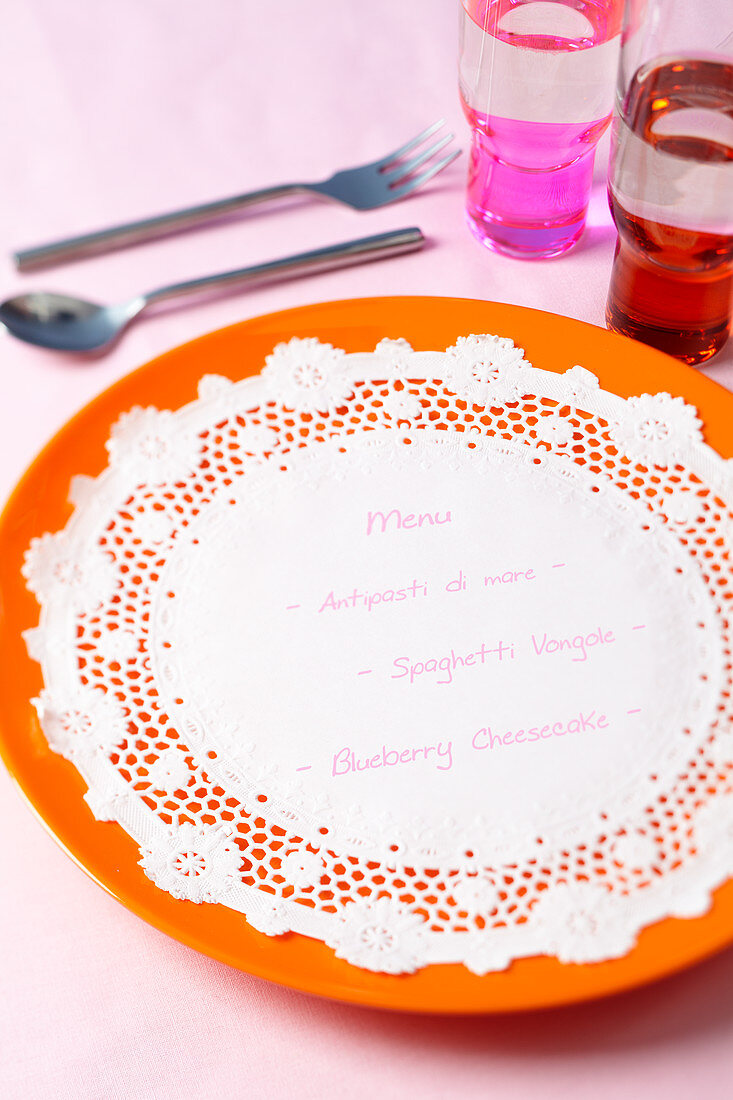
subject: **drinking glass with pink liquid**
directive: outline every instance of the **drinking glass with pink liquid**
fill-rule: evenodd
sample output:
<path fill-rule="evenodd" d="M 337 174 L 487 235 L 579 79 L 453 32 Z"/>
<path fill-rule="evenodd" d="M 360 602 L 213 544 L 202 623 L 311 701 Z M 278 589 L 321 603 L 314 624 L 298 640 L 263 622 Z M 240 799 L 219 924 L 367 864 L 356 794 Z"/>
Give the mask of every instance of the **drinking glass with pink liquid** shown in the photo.
<path fill-rule="evenodd" d="M 462 0 L 459 73 L 462 103 L 473 132 L 467 203 L 469 226 L 481 242 L 492 249 L 522 258 L 550 257 L 565 252 L 578 240 L 585 224 L 596 145 L 610 121 L 618 59 L 623 0 Z"/>

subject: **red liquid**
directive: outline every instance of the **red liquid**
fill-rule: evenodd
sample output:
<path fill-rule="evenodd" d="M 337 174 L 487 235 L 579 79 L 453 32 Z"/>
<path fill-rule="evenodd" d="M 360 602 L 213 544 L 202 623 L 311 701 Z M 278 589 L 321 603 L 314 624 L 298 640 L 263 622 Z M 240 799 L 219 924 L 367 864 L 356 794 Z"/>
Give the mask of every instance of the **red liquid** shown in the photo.
<path fill-rule="evenodd" d="M 624 117 L 616 121 L 616 164 L 611 174 L 610 204 L 619 235 L 607 306 L 607 322 L 610 328 L 656 347 L 692 364 L 708 359 L 724 346 L 730 331 L 733 278 L 733 151 L 725 125 L 727 116 L 733 124 L 733 66 L 718 61 L 677 61 L 636 75 L 624 107 Z M 685 109 L 678 121 L 670 116 Z"/>

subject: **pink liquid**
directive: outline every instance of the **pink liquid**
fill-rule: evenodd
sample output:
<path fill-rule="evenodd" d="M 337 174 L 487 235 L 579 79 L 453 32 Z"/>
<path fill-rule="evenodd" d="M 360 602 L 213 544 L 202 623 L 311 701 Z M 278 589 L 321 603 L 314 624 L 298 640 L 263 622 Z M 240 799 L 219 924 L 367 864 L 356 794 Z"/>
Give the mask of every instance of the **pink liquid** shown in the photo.
<path fill-rule="evenodd" d="M 577 241 L 584 227 L 592 178 L 596 142 L 608 125 L 608 116 L 589 125 L 527 122 L 481 115 L 466 109 L 474 132 L 469 170 L 467 210 L 472 228 L 484 243 L 514 255 L 553 256 L 566 251 Z"/>
<path fill-rule="evenodd" d="M 515 0 L 468 0 L 464 17 L 471 25 L 464 29 L 461 74 L 462 101 L 473 134 L 466 207 L 472 232 L 487 246 L 520 257 L 556 256 L 572 246 L 583 231 L 591 184 L 595 148 L 610 119 L 616 44 L 608 44 L 618 33 L 619 3 L 569 0 L 551 5 Z M 480 57 L 479 66 L 491 69 L 488 79 L 471 60 Z M 592 52 L 597 45 L 604 48 L 597 65 Z M 562 33 L 542 33 L 554 22 Z M 578 65 L 578 51 L 587 51 Z"/>

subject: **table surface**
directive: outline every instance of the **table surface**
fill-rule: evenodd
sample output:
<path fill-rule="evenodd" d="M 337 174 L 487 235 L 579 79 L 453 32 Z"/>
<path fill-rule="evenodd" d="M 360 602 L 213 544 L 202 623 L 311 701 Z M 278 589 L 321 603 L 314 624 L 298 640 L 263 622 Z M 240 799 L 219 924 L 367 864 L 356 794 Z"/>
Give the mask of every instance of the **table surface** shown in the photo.
<path fill-rule="evenodd" d="M 383 154 L 438 117 L 446 116 L 466 147 L 467 135 L 455 89 L 457 4 L 452 0 L 372 0 L 365 6 L 331 0 L 281 0 L 277 5 L 241 0 L 184 5 L 168 0 L 126 0 L 125 4 L 31 0 L 7 7 L 0 45 L 0 90 L 5 107 L 0 250 L 4 295 L 40 286 L 115 302 L 157 285 L 405 225 L 419 224 L 431 242 L 422 254 L 163 311 L 133 327 L 113 353 L 92 362 L 60 358 L 0 336 L 0 501 L 48 437 L 94 395 L 149 358 L 209 330 L 266 312 L 328 299 L 407 293 L 483 298 L 542 308 L 601 325 L 615 237 L 605 198 L 606 138 L 599 150 L 587 230 L 575 252 L 554 261 L 526 263 L 486 253 L 470 236 L 463 221 L 464 156 L 417 198 L 367 215 L 299 198 L 196 233 L 25 278 L 15 275 L 6 256 L 12 248 L 297 177 L 312 179 Z M 11 841 L 0 847 L 0 1050 L 0 1092 L 10 1100 L 136 1100 L 221 1096 L 284 1097 L 481 1098 L 510 1088 L 513 1098 L 728 1097 L 733 1060 L 733 951 L 655 986 L 598 1004 L 526 1016 L 464 1020 L 402 1017 L 317 1000 L 249 977 L 194 953 L 141 922 L 91 882 L 50 839 L 0 767 L 0 831 Z M 733 389 L 733 341 L 705 372 Z"/>

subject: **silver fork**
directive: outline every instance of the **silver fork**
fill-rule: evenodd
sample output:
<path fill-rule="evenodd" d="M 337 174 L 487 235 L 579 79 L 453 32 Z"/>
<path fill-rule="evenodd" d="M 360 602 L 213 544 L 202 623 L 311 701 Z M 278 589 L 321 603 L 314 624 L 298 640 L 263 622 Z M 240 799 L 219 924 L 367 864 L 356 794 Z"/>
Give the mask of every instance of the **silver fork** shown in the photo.
<path fill-rule="evenodd" d="M 446 122 L 441 119 L 398 149 L 377 161 L 358 167 L 341 171 L 322 182 L 279 185 L 127 223 L 16 252 L 13 257 L 18 270 L 25 271 L 47 267 L 87 256 L 100 254 L 201 225 L 257 203 L 278 198 L 291 193 L 307 192 L 343 203 L 357 210 L 375 209 L 408 196 L 448 165 L 461 153 L 457 149 L 436 160 L 437 154 L 450 143 L 455 135 L 446 133 L 406 162 L 403 158 L 438 133 Z"/>

